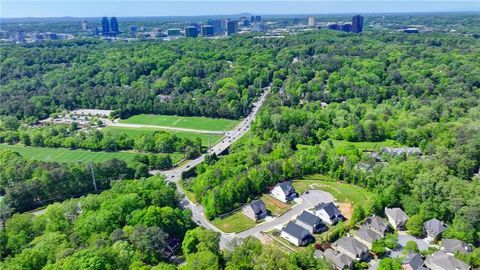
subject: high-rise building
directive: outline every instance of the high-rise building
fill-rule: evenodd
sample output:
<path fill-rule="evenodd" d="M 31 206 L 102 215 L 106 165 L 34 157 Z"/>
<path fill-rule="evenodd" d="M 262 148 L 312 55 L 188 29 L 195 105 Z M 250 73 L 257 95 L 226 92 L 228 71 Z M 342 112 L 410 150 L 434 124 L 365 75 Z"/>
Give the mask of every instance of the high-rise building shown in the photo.
<path fill-rule="evenodd" d="M 116 34 L 119 33 L 118 21 L 117 21 L 116 17 L 111 17 L 110 22 L 110 29 L 112 33 L 112 34 Z"/>
<path fill-rule="evenodd" d="M 363 30 L 364 17 L 360 15 L 357 15 L 352 17 L 352 32 L 355 33 L 361 33 Z"/>
<path fill-rule="evenodd" d="M 257 15 L 256 17 L 255 15 L 255 22 L 261 22 L 262 21 L 261 16 Z"/>
<path fill-rule="evenodd" d="M 335 30 L 340 30 L 340 25 L 336 23 L 331 23 L 327 25 L 328 29 Z"/>
<path fill-rule="evenodd" d="M 220 20 L 213 20 L 209 19 L 208 21 L 207 19 L 207 25 L 211 25 L 214 29 L 214 33 L 216 34 L 220 34 L 222 31 L 222 21 Z"/>
<path fill-rule="evenodd" d="M 180 36 L 181 34 L 181 30 L 179 29 L 168 29 L 167 31 L 167 35 L 170 36 Z"/>
<path fill-rule="evenodd" d="M 244 18 L 240 20 L 241 25 L 244 26 L 249 26 L 250 25 L 250 21 L 248 19 Z"/>
<path fill-rule="evenodd" d="M 253 23 L 255 20 L 255 16 L 252 15 L 250 21 Z"/>
<path fill-rule="evenodd" d="M 88 22 L 86 20 L 82 20 L 81 23 L 81 27 L 83 31 L 88 30 Z"/>
<path fill-rule="evenodd" d="M 103 17 L 101 22 L 102 26 L 102 33 L 105 34 L 109 34 L 110 32 L 110 25 L 109 21 L 107 17 Z"/>
<path fill-rule="evenodd" d="M 227 35 L 231 35 L 237 33 L 238 31 L 238 21 L 234 20 L 230 20 L 232 21 L 227 21 L 226 25 L 227 27 Z"/>
<path fill-rule="evenodd" d="M 308 26 L 315 26 L 316 21 L 315 17 L 311 16 L 309 17 L 308 18 Z"/>
<path fill-rule="evenodd" d="M 192 37 L 194 38 L 198 36 L 198 28 L 194 26 L 189 26 L 185 27 L 185 37 Z"/>
<path fill-rule="evenodd" d="M 344 23 L 346 24 L 342 24 L 340 27 L 340 30 L 346 32 L 351 32 L 352 28 L 352 24 L 348 23 Z"/>
<path fill-rule="evenodd" d="M 129 27 L 129 31 L 131 34 L 135 34 L 137 31 L 137 26 L 133 25 L 130 25 Z"/>
<path fill-rule="evenodd" d="M 210 37 L 214 36 L 214 27 L 210 25 L 203 25 L 201 29 L 202 35 L 202 36 L 206 37 Z"/>

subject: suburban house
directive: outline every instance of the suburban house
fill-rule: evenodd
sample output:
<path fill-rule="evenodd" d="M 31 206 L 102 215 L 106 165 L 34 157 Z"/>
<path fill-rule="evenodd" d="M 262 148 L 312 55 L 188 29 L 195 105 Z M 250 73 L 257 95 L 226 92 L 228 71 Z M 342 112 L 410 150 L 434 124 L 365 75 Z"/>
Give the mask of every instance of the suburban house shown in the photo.
<path fill-rule="evenodd" d="M 368 217 L 365 222 L 363 226 L 366 228 L 370 229 L 383 236 L 390 230 L 389 225 L 387 221 L 377 216 L 372 216 L 374 217 Z"/>
<path fill-rule="evenodd" d="M 291 184 L 290 182 L 281 182 L 283 183 L 279 183 L 271 190 L 271 195 L 277 199 L 283 202 L 287 202 L 292 200 L 298 196 L 294 188 Z"/>
<path fill-rule="evenodd" d="M 365 245 L 370 249 L 372 248 L 372 246 L 373 242 L 382 238 L 384 236 L 368 228 L 362 227 L 364 228 L 360 228 L 355 235 L 354 238 L 359 241 Z"/>
<path fill-rule="evenodd" d="M 332 244 L 332 247 L 337 251 L 346 255 L 355 260 L 362 260 L 366 259 L 369 255 L 369 252 L 368 247 L 359 241 L 351 237 L 346 236 L 348 237 L 343 237 L 339 239 Z"/>
<path fill-rule="evenodd" d="M 305 210 L 296 218 L 295 223 L 298 225 L 304 228 L 311 233 L 316 233 L 326 231 L 327 229 L 326 225 L 324 224 L 320 218 L 313 214 Z"/>
<path fill-rule="evenodd" d="M 327 260 L 331 262 L 335 268 L 340 270 L 347 269 L 354 269 L 354 259 L 346 255 L 329 248 L 324 251 L 316 250 L 313 255 L 317 258 L 322 258 Z"/>
<path fill-rule="evenodd" d="M 457 253 L 461 253 L 463 254 L 471 252 L 472 250 L 471 246 L 464 242 L 460 240 L 454 239 L 442 239 L 441 241 L 441 245 L 440 250 L 441 250 L 446 253 L 449 254 L 453 255 Z"/>
<path fill-rule="evenodd" d="M 282 230 L 281 232 L 281 236 L 293 244 L 297 246 L 303 246 L 307 244 L 310 241 L 311 237 L 308 231 L 304 228 L 298 225 L 293 222 L 289 222 Z"/>
<path fill-rule="evenodd" d="M 242 211 L 246 216 L 255 221 L 257 221 L 263 219 L 268 215 L 267 210 L 265 205 L 263 201 L 261 200 L 254 200 L 248 204 L 243 207 Z"/>
<path fill-rule="evenodd" d="M 393 228 L 397 229 L 403 229 L 409 217 L 406 214 L 402 209 L 398 208 L 387 208 L 386 206 L 385 210 L 385 214 L 387 218 L 389 223 L 391 224 Z"/>
<path fill-rule="evenodd" d="M 423 227 L 426 238 L 429 242 L 432 242 L 438 240 L 441 236 L 441 235 L 447 228 L 447 226 L 441 221 L 435 218 L 432 219 L 425 222 L 424 221 Z"/>
<path fill-rule="evenodd" d="M 403 259 L 402 264 L 402 268 L 405 270 L 427 270 L 424 266 L 424 261 L 422 257 L 417 253 L 410 253 Z"/>
<path fill-rule="evenodd" d="M 457 259 L 453 256 L 452 256 L 440 251 L 438 251 L 426 257 L 425 264 L 429 269 L 434 270 L 470 270 L 471 268 L 470 266 Z"/>
<path fill-rule="evenodd" d="M 339 210 L 332 201 L 328 203 L 321 203 L 315 206 L 314 208 L 314 212 L 316 216 L 320 217 L 321 220 L 326 223 L 330 225 L 333 225 L 345 219 L 344 217 Z"/>

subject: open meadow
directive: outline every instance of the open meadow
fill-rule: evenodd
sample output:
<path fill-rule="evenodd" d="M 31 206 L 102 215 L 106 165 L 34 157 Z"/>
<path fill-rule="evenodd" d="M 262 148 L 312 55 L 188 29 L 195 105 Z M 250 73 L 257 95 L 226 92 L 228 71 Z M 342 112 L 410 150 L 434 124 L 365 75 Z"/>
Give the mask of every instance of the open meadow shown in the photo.
<path fill-rule="evenodd" d="M 0 149 L 8 149 L 17 152 L 24 157 L 36 160 L 52 162 L 74 162 L 81 161 L 86 162 L 90 161 L 95 162 L 104 162 L 116 158 L 128 162 L 132 161 L 136 153 L 123 151 L 117 152 L 105 152 L 97 151 L 99 152 L 84 150 L 74 150 L 62 148 L 55 148 L 37 147 L 14 145 L 0 144 Z M 171 156 L 174 163 L 178 162 L 181 158 L 181 154 L 172 154 Z"/>
<path fill-rule="evenodd" d="M 120 123 L 132 124 L 161 126 L 194 129 L 198 130 L 219 131 L 228 131 L 234 128 L 240 121 L 234 120 L 217 118 L 195 117 L 188 117 L 165 115 L 161 115 L 139 114 L 131 117 L 127 119 L 120 120 Z"/>

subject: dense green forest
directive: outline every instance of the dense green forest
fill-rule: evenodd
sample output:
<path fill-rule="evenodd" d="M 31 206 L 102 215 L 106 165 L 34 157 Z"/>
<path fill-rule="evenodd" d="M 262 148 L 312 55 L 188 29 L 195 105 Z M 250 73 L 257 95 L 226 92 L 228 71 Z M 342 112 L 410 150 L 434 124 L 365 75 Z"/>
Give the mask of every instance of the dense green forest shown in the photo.
<path fill-rule="evenodd" d="M 271 92 L 247 135 L 229 149 L 229 155 L 207 158 L 183 184 L 204 207 L 206 217 L 214 218 L 231 211 L 263 193 L 278 182 L 317 173 L 366 188 L 374 195 L 370 203 L 357 208 L 368 214 L 383 215 L 383 207 L 402 207 L 411 218 L 406 227 L 414 235 L 422 231 L 422 222 L 434 217 L 449 224 L 443 237 L 460 239 L 477 247 L 473 256 L 461 258 L 477 268 L 480 239 L 480 82 L 480 41 L 471 36 L 437 32 L 408 35 L 403 33 L 367 32 L 360 35 L 320 30 L 272 39 L 260 39 L 248 35 L 219 40 L 180 40 L 166 43 L 140 42 L 126 44 L 95 41 L 73 41 L 9 47 L 1 61 L 1 137 L 5 141 L 67 147 L 110 150 L 114 147 L 154 152 L 167 152 L 201 144 L 161 133 L 144 138 L 112 137 L 104 132 L 83 134 L 69 129 L 21 130 L 20 124 L 27 125 L 63 109 L 84 108 L 114 109 L 116 116 L 126 117 L 138 113 L 193 115 L 233 118 L 245 116 L 264 85 L 272 84 Z M 126 164 L 117 160 L 93 166 L 102 193 L 51 204 L 43 215 L 15 214 L 5 221 L 5 229 L 0 231 L 1 266 L 10 269 L 67 269 L 89 265 L 94 269 L 169 269 L 176 266 L 167 264 L 163 251 L 168 239 L 174 237 L 182 241 L 181 254 L 186 263 L 178 267 L 184 269 L 265 269 L 266 264 L 285 269 L 322 269 L 324 262 L 314 259 L 310 248 L 287 256 L 277 248 L 261 245 L 255 240 L 248 240 L 231 252 L 219 252 L 217 233 L 194 227 L 188 211 L 179 209 L 178 194 L 160 178 L 143 179 L 151 168 L 169 163 L 150 155 L 138 156 L 134 164 Z M 6 193 L 1 214 L 6 217 L 15 212 L 29 210 L 51 199 L 58 201 L 94 191 L 87 164 L 60 164 L 27 160 L 10 150 L 0 153 L 0 189 Z M 406 147 L 418 147 L 422 155 L 379 153 L 380 161 L 364 143 L 385 141 Z"/>

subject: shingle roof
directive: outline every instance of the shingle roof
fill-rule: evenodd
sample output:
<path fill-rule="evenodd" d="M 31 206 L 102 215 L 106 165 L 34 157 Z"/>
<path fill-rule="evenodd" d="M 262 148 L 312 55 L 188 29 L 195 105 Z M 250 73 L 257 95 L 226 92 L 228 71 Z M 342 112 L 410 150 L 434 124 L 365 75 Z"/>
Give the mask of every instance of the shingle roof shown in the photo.
<path fill-rule="evenodd" d="M 368 251 L 368 250 L 367 246 L 366 246 L 359 241 L 351 237 L 343 237 L 339 239 L 334 243 L 337 246 L 342 248 L 357 256 L 359 256 L 364 253 Z"/>
<path fill-rule="evenodd" d="M 375 217 L 369 217 L 365 222 L 365 227 L 369 228 L 377 232 L 378 233 L 384 234 L 388 229 L 389 226 L 387 221 L 377 216 L 373 216 Z"/>
<path fill-rule="evenodd" d="M 459 252 L 460 253 L 466 253 L 470 252 L 471 249 L 469 245 L 464 242 L 460 240 L 454 239 L 443 239 L 441 242 L 441 249 L 447 252 L 455 253 Z"/>
<path fill-rule="evenodd" d="M 421 256 L 417 253 L 409 253 L 404 259 L 402 263 L 404 265 L 408 265 L 414 270 L 418 270 L 423 269 L 424 262 Z"/>
<path fill-rule="evenodd" d="M 254 200 L 249 204 L 253 211 L 254 211 L 255 215 L 259 215 L 267 212 L 264 202 L 261 200 Z"/>
<path fill-rule="evenodd" d="M 311 226 L 314 226 L 320 223 L 321 223 L 321 219 L 313 214 L 307 211 L 303 211 L 297 218 L 297 220 L 302 221 L 302 222 Z"/>
<path fill-rule="evenodd" d="M 285 193 L 283 194 L 287 194 L 287 195 L 295 192 L 295 190 L 291 184 L 290 182 L 283 182 L 276 185 L 279 186 L 282 190 Z"/>
<path fill-rule="evenodd" d="M 444 231 L 445 231 L 447 227 L 446 226 L 443 222 L 435 218 L 425 222 L 423 225 L 425 230 L 429 235 L 436 236 L 440 234 Z"/>
<path fill-rule="evenodd" d="M 357 231 L 356 235 L 360 238 L 368 242 L 369 243 L 373 243 L 374 241 L 382 238 L 382 235 L 381 235 L 374 231 L 370 229 L 366 228 L 362 228 Z"/>
<path fill-rule="evenodd" d="M 406 222 L 408 219 L 408 217 L 402 209 L 398 208 L 385 208 L 385 214 L 397 222 Z"/>
<path fill-rule="evenodd" d="M 427 266 L 431 267 L 433 266 L 439 268 L 437 269 L 454 270 L 469 270 L 470 268 L 471 267 L 452 256 L 444 253 L 445 252 L 436 252 L 426 258 L 425 263 Z"/>
<path fill-rule="evenodd" d="M 351 265 L 354 260 L 348 256 L 346 255 L 333 250 L 334 249 L 328 249 L 323 252 L 323 257 L 328 260 L 329 260 L 339 268 L 342 269 Z"/>
<path fill-rule="evenodd" d="M 302 227 L 298 225 L 293 222 L 289 222 L 282 230 L 289 234 L 290 235 L 300 240 L 304 240 L 309 236 L 309 232 L 305 229 Z"/>
<path fill-rule="evenodd" d="M 320 203 L 317 205 L 316 205 L 314 209 L 318 211 L 324 209 L 330 218 L 333 218 L 337 216 L 340 216 L 341 214 L 338 208 L 331 202 L 327 203 Z"/>

